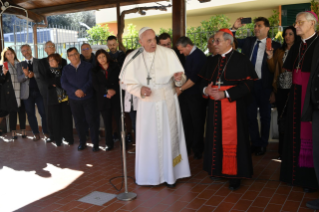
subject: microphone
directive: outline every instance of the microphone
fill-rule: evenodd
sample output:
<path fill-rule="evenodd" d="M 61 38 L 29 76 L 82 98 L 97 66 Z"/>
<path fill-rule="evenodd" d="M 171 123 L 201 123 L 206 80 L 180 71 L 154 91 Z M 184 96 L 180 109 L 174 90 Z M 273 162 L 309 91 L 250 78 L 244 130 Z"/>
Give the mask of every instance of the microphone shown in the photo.
<path fill-rule="evenodd" d="M 144 48 L 140 47 L 142 48 L 139 48 L 139 49 L 132 58 L 131 60 L 133 60 L 144 51 Z"/>

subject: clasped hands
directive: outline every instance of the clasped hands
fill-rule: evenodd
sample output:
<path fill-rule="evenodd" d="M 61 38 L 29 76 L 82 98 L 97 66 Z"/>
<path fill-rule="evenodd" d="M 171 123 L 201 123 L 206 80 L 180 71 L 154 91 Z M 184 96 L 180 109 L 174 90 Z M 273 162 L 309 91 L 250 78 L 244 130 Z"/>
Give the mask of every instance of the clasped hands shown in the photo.
<path fill-rule="evenodd" d="M 175 73 L 174 76 L 174 80 L 178 82 L 181 81 L 183 73 L 184 72 L 177 72 L 179 73 Z"/>
<path fill-rule="evenodd" d="M 106 98 L 111 99 L 116 93 L 116 91 L 112 89 L 108 89 L 107 92 Z"/>
<path fill-rule="evenodd" d="M 206 87 L 205 92 L 206 94 L 214 98 L 214 100 L 220 100 L 225 98 L 225 92 L 220 90 L 218 89 L 220 88 L 213 88 L 212 85 L 213 87 L 213 82 L 212 82 Z"/>
<path fill-rule="evenodd" d="M 75 95 L 79 98 L 82 98 L 86 96 L 86 94 L 80 89 L 79 89 L 75 91 Z"/>
<path fill-rule="evenodd" d="M 143 86 L 141 89 L 141 96 L 147 97 L 151 95 L 152 92 L 150 88 Z"/>

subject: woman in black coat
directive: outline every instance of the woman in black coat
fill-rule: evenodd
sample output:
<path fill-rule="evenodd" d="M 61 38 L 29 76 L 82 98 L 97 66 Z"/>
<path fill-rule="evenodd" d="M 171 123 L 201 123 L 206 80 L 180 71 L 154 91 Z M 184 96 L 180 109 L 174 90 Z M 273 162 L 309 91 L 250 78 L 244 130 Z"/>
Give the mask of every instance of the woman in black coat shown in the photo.
<path fill-rule="evenodd" d="M 93 71 L 92 76 L 92 80 L 95 91 L 96 91 L 98 108 L 102 116 L 104 122 L 105 130 L 105 136 L 106 140 L 107 150 L 113 149 L 112 128 L 112 115 L 115 119 L 119 130 L 121 129 L 120 120 L 120 106 L 119 83 L 119 78 L 120 68 L 117 63 L 112 61 L 110 56 L 105 50 L 101 49 L 96 52 L 96 66 Z"/>
<path fill-rule="evenodd" d="M 73 132 L 72 112 L 71 111 L 66 91 L 62 89 L 61 84 L 61 79 L 63 67 L 66 65 L 66 60 L 62 59 L 60 55 L 55 53 L 48 56 L 48 61 L 50 66 L 50 70 L 48 70 L 46 74 L 46 78 L 48 83 L 48 112 L 52 114 L 52 119 L 53 133 L 55 140 L 57 146 L 61 146 L 63 138 L 71 145 L 74 143 Z"/>
<path fill-rule="evenodd" d="M 0 125 L 2 122 L 2 121 L 6 115 L 7 116 L 10 113 L 5 110 L 1 109 L 1 102 L 7 101 L 5 100 L 7 99 L 3 99 L 1 98 L 2 96 L 2 83 L 3 85 L 6 81 L 5 82 L 6 77 L 2 72 L 2 71 L 0 71 Z M 2 130 L 0 127 L 0 137 L 2 134 Z M 2 66 L 0 66 L 0 70 L 1 70 L 2 70 Z"/>

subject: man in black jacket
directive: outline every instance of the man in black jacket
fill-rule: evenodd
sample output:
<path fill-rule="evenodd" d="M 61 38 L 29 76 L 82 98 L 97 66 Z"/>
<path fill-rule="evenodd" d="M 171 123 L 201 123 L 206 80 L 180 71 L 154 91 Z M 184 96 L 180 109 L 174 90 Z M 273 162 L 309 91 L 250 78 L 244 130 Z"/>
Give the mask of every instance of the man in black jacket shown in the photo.
<path fill-rule="evenodd" d="M 179 100 L 181 109 L 183 123 L 188 153 L 192 148 L 194 155 L 194 159 L 201 159 L 204 148 L 204 143 L 203 139 L 204 133 L 204 125 L 206 113 L 204 101 L 202 97 L 202 91 L 200 90 L 199 83 L 200 79 L 198 74 L 204 65 L 206 61 L 206 57 L 204 53 L 193 44 L 191 40 L 187 37 L 182 36 L 178 41 L 176 45 L 178 50 L 186 57 L 186 60 L 184 68 L 187 79 L 186 83 L 180 87 L 176 87 L 176 91 L 179 96 Z"/>
<path fill-rule="evenodd" d="M 270 96 L 272 91 L 273 73 L 271 73 L 268 67 L 267 61 L 266 46 L 266 41 L 270 27 L 269 21 L 263 17 L 259 17 L 254 20 L 255 25 L 254 28 L 255 37 L 248 37 L 244 39 L 238 39 L 238 47 L 242 49 L 242 53 L 248 57 L 249 57 L 254 66 L 259 79 L 255 82 L 254 87 L 252 93 L 252 101 L 248 108 L 248 114 L 249 132 L 252 144 L 251 149 L 257 156 L 265 154 L 268 143 L 270 126 L 271 116 L 271 105 L 269 101 Z M 239 28 L 245 25 L 240 22 L 242 18 L 238 18 L 235 22 L 232 28 L 233 32 Z M 259 129 L 257 119 L 257 109 L 259 108 L 260 117 L 261 125 L 261 133 L 259 133 Z M 272 42 L 272 48 L 275 50 L 280 47 L 280 44 L 276 42 Z"/>

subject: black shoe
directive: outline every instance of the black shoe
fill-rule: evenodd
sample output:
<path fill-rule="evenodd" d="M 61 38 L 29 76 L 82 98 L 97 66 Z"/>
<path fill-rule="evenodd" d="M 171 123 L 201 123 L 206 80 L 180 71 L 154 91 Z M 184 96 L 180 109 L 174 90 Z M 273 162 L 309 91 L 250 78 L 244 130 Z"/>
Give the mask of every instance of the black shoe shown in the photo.
<path fill-rule="evenodd" d="M 105 151 L 110 151 L 115 147 L 111 146 L 113 147 L 107 146 L 106 145 Z"/>
<path fill-rule="evenodd" d="M 201 158 L 202 160 L 202 154 L 198 153 L 194 154 L 194 159 L 200 160 Z"/>
<path fill-rule="evenodd" d="M 241 180 L 239 179 L 233 179 L 229 180 L 229 189 L 233 191 L 238 190 L 240 187 Z"/>
<path fill-rule="evenodd" d="M 176 183 L 172 184 L 165 183 L 165 185 L 169 188 L 174 188 L 176 185 Z"/>
<path fill-rule="evenodd" d="M 266 147 L 256 147 L 259 149 L 256 149 L 255 155 L 258 156 L 264 155 L 266 151 Z"/>
<path fill-rule="evenodd" d="M 282 157 L 280 156 L 276 159 L 278 160 L 282 160 Z"/>
<path fill-rule="evenodd" d="M 317 189 L 309 188 L 303 187 L 303 191 L 306 193 L 312 193 L 317 191 Z"/>
<path fill-rule="evenodd" d="M 16 135 L 11 138 L 15 140 L 18 138 L 18 137 Z"/>
<path fill-rule="evenodd" d="M 22 138 L 27 138 L 27 136 L 26 135 L 22 135 Z"/>
<path fill-rule="evenodd" d="M 319 199 L 315 199 L 317 200 L 313 200 L 306 203 L 306 207 L 310 208 L 314 210 L 319 210 Z"/>
<path fill-rule="evenodd" d="M 78 147 L 79 152 L 80 151 L 83 150 L 87 147 L 86 144 L 80 144 Z"/>
<path fill-rule="evenodd" d="M 1 131 L 0 131 L 0 135 L 1 137 L 3 132 Z"/>
<path fill-rule="evenodd" d="M 94 145 L 92 149 L 93 152 L 96 152 L 100 150 L 99 147 L 100 146 L 96 146 Z"/>
<path fill-rule="evenodd" d="M 132 137 L 130 133 L 129 132 L 126 136 L 125 141 L 126 139 L 126 143 L 131 143 L 132 141 Z"/>

